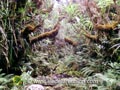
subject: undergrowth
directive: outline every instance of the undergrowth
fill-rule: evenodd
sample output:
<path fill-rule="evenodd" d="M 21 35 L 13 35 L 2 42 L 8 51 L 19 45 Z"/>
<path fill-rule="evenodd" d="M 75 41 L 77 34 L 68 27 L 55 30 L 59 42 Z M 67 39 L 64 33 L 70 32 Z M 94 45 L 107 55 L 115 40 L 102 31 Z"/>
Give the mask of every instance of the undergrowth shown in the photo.
<path fill-rule="evenodd" d="M 24 89 L 24 86 L 35 83 L 35 77 L 42 76 L 57 76 L 65 78 L 68 77 L 74 77 L 87 79 L 92 78 L 96 78 L 102 81 L 102 84 L 94 84 L 92 90 L 95 88 L 97 90 L 119 90 L 120 86 L 119 84 L 120 76 L 120 15 L 119 8 L 120 10 L 120 5 L 119 1 L 113 0 L 86 0 L 73 4 L 71 3 L 67 5 L 62 5 L 62 1 L 42 0 L 24 0 L 18 1 L 1 0 L 0 3 L 0 35 L 0 66 L 3 70 L 0 75 L 1 84 L 0 88 L 12 88 L 12 90 L 17 90 Z M 9 83 L 11 79 L 11 76 L 9 73 L 15 74 L 10 85 Z M 84 85 L 86 86 L 80 90 L 87 90 L 89 87 L 89 85 Z M 28 78 L 32 78 L 33 82 L 29 84 Z M 7 73 L 8 75 L 5 75 L 3 72 Z M 54 5 L 60 5 L 58 7 Z"/>

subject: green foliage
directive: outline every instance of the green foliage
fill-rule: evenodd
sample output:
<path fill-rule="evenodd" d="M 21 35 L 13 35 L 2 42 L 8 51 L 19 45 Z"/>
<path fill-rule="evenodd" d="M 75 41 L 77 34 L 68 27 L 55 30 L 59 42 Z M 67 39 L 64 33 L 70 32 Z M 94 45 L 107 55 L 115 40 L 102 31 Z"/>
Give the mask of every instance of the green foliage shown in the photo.
<path fill-rule="evenodd" d="M 0 3 L 0 28 L 1 26 L 0 33 L 1 37 L 0 38 L 0 62 L 3 62 L 6 69 L 11 68 L 15 68 L 15 64 L 17 63 L 16 68 L 21 68 L 22 74 L 21 76 L 15 76 L 12 78 L 13 84 L 14 85 L 12 89 L 13 90 L 23 90 L 23 86 L 34 83 L 41 83 L 41 80 L 38 80 L 31 77 L 31 76 L 38 75 L 42 75 L 61 74 L 61 73 L 76 77 L 91 77 L 97 73 L 104 73 L 104 75 L 98 75 L 103 81 L 102 85 L 95 86 L 96 88 L 97 86 L 99 90 L 103 90 L 107 88 L 104 87 L 110 88 L 114 87 L 119 80 L 120 70 L 120 63 L 119 65 L 120 58 L 120 42 L 119 35 L 115 34 L 115 30 L 113 30 L 111 35 L 110 36 L 108 32 L 107 35 L 100 36 L 100 43 L 90 40 L 89 44 L 88 45 L 85 43 L 85 39 L 87 41 L 86 37 L 83 37 L 79 39 L 80 45 L 78 45 L 80 48 L 79 54 L 78 56 L 74 50 L 77 46 L 74 47 L 70 46 L 64 42 L 65 43 L 62 48 L 61 46 L 60 48 L 54 45 L 52 46 L 54 42 L 54 40 L 47 39 L 39 42 L 38 43 L 33 45 L 33 49 L 37 49 L 36 50 L 37 53 L 33 53 L 36 55 L 31 54 L 31 48 L 26 41 L 22 39 L 19 35 L 20 34 L 20 30 L 26 25 L 26 23 L 30 22 L 39 24 L 40 20 L 42 19 L 46 20 L 43 27 L 41 29 L 40 27 L 40 32 L 38 32 L 39 30 L 35 32 L 36 34 L 44 32 L 46 29 L 51 29 L 54 25 L 57 20 L 59 16 L 56 15 L 56 11 L 53 15 L 48 13 L 44 15 L 43 15 L 37 10 L 29 12 L 30 7 L 34 9 L 36 9 L 35 8 L 31 2 L 26 2 L 24 7 L 14 7 L 16 6 L 17 3 L 13 3 L 15 6 L 13 5 L 12 7 L 12 3 L 8 1 L 10 0 L 1 0 Z M 65 11 L 63 11 L 68 17 L 69 18 L 66 18 L 71 20 L 71 22 L 67 22 L 65 17 L 65 19 L 61 23 L 61 29 L 64 30 L 64 34 L 65 32 L 65 28 L 69 35 L 78 36 L 76 35 L 83 36 L 84 30 L 88 31 L 91 35 L 93 30 L 93 34 L 100 34 L 94 30 L 94 26 L 92 20 L 91 22 L 91 17 L 89 17 L 80 13 L 78 5 L 74 4 L 71 4 L 66 7 L 64 7 Z M 112 3 L 113 5 L 113 0 L 97 0 L 97 5 L 100 7 L 102 12 L 97 12 L 101 14 L 102 14 L 106 12 L 107 7 L 109 7 Z M 8 76 L 3 73 L 1 74 L 0 75 L 0 89 L 3 88 L 8 88 L 7 83 L 11 82 L 9 81 L 10 77 L 8 74 Z M 47 0 L 43 0 L 44 4 L 46 4 L 42 7 L 48 8 L 52 2 L 53 1 Z M 25 72 L 30 71 L 30 74 Z M 86 85 L 84 88 L 88 88 Z M 117 28 L 119 29 L 119 24 Z M 33 18 L 37 18 L 37 20 L 35 19 Z M 31 34 L 31 36 L 35 36 L 33 35 Z M 113 62 L 115 63 L 111 63 L 111 61 Z M 64 37 L 61 38 L 64 39 Z M 39 18 L 37 17 L 40 16 Z M 68 35 L 63 35 L 66 36 Z"/>
<path fill-rule="evenodd" d="M 9 72 L 8 68 L 9 69 L 14 69 L 15 71 L 15 64 L 19 64 L 16 62 L 20 62 L 18 61 L 25 57 L 26 57 L 26 56 L 24 52 L 24 48 L 26 47 L 25 45 L 25 41 L 23 44 L 23 40 L 20 37 L 20 31 L 21 29 L 24 25 L 25 20 L 27 20 L 28 19 L 26 14 L 27 14 L 26 12 L 28 8 L 29 7 L 18 7 L 18 5 L 22 2 L 11 1 L 11 2 L 8 0 L 1 0 L 0 3 L 0 8 L 1 6 L 0 13 L 0 25 L 1 29 L 0 34 L 2 34 L 1 42 L 0 43 L 0 47 L 1 51 L 0 56 L 1 58 L 0 59 L 1 63 L 0 68 L 3 68 L 4 72 L 8 71 Z M 18 66 L 17 69 L 19 68 Z M 19 60 L 17 61 L 15 60 Z"/>
<path fill-rule="evenodd" d="M 115 72 L 111 71 L 111 69 L 107 71 L 104 75 L 102 74 L 95 74 L 95 77 L 100 78 L 98 79 L 102 81 L 100 82 L 102 82 L 100 86 L 98 86 L 98 90 L 102 90 L 101 89 L 103 90 L 109 88 L 111 90 L 116 90 L 117 83 L 119 83 L 120 77 L 120 76 L 119 76 L 113 73 Z"/>
<path fill-rule="evenodd" d="M 2 69 L 0 69 L 0 88 L 1 90 L 6 89 L 8 89 L 10 84 L 12 83 L 12 80 L 11 79 L 13 75 L 11 74 L 6 75 L 5 73 L 2 73 Z"/>
<path fill-rule="evenodd" d="M 13 80 L 13 84 L 16 86 L 22 85 L 22 82 L 24 81 L 22 81 L 20 76 L 15 76 L 11 79 Z"/>
<path fill-rule="evenodd" d="M 93 72 L 94 74 L 94 69 L 90 69 L 90 67 L 86 67 L 81 70 L 83 75 L 86 76 L 88 76 L 92 74 Z"/>
<path fill-rule="evenodd" d="M 119 78 L 120 80 L 120 63 L 114 62 L 115 63 L 110 63 L 110 67 L 113 68 L 108 71 L 111 72 L 114 76 L 115 74 L 114 78 Z"/>
<path fill-rule="evenodd" d="M 72 18 L 73 17 L 77 16 L 79 14 L 78 5 L 76 4 L 71 4 L 67 6 L 66 5 L 65 10 L 69 16 L 70 17 Z"/>
<path fill-rule="evenodd" d="M 97 5 L 101 8 L 105 8 L 109 6 L 114 3 L 113 0 L 103 0 L 105 1 L 101 0 L 95 0 L 97 1 Z"/>
<path fill-rule="evenodd" d="M 93 24 L 90 20 L 90 18 L 85 15 L 80 14 L 78 15 L 79 21 L 76 26 L 79 28 L 86 30 L 90 31 L 89 30 L 91 31 L 93 28 Z"/>
<path fill-rule="evenodd" d="M 11 90 L 24 90 L 25 86 L 29 84 L 30 84 L 34 83 L 32 81 L 32 77 L 30 76 L 30 72 L 23 72 L 22 75 L 18 76 L 17 75 L 12 78 L 13 83 L 13 87 L 12 85 Z"/>
<path fill-rule="evenodd" d="M 97 2 L 98 7 L 100 7 L 103 14 L 104 12 L 105 14 L 106 8 L 107 7 L 108 7 L 115 2 L 112 1 L 114 0 L 96 0 Z"/>
<path fill-rule="evenodd" d="M 117 0 L 117 4 L 120 5 L 120 1 L 118 0 Z"/>
<path fill-rule="evenodd" d="M 111 46 L 110 50 L 113 49 L 113 51 L 112 55 L 116 55 L 117 56 L 117 60 L 119 63 L 120 59 L 120 56 L 119 58 L 120 54 L 120 42 L 119 44 L 120 38 L 115 38 L 110 42 L 112 42 L 112 46 Z"/>

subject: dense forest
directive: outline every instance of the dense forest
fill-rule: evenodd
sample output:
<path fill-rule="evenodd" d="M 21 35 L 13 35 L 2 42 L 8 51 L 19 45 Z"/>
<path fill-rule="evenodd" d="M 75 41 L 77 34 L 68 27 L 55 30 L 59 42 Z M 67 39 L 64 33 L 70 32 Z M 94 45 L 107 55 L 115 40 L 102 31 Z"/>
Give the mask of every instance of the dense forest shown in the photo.
<path fill-rule="evenodd" d="M 120 90 L 120 0 L 0 0 L 0 90 Z"/>

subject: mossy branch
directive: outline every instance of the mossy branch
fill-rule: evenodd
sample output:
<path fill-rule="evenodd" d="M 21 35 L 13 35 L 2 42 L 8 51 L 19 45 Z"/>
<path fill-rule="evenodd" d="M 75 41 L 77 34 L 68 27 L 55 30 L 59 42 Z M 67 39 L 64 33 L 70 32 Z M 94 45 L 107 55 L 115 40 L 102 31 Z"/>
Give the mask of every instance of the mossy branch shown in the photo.
<path fill-rule="evenodd" d="M 99 41 L 98 40 L 98 35 L 94 35 L 90 34 L 91 33 L 85 30 L 84 31 L 83 29 L 84 33 L 83 32 L 84 36 L 91 40 Z"/>
<path fill-rule="evenodd" d="M 65 42 L 66 42 L 74 46 L 76 46 L 78 43 L 69 38 L 66 37 L 64 38 Z"/>
<path fill-rule="evenodd" d="M 93 35 L 86 33 L 84 33 L 85 37 L 89 38 L 89 39 L 97 41 L 98 39 L 98 35 Z"/>
<path fill-rule="evenodd" d="M 32 44 L 40 40 L 44 39 L 48 37 L 51 38 L 55 37 L 58 33 L 59 27 L 60 29 L 60 24 L 58 22 L 53 29 L 54 30 L 52 30 L 48 32 L 46 32 L 42 34 L 40 34 L 34 37 L 31 37 L 29 41 L 30 41 L 31 45 Z"/>
<path fill-rule="evenodd" d="M 21 33 L 22 37 L 26 38 L 25 37 L 29 35 L 27 34 L 31 34 L 30 33 L 35 31 L 37 28 L 43 26 L 40 24 L 36 26 L 34 26 L 29 24 L 25 26 L 27 27 L 23 30 L 21 30 Z"/>
<path fill-rule="evenodd" d="M 101 24 L 95 25 L 96 30 L 101 30 L 105 31 L 114 30 L 115 27 L 119 24 L 118 21 L 113 21 L 112 23 L 108 23 L 103 25 Z"/>

